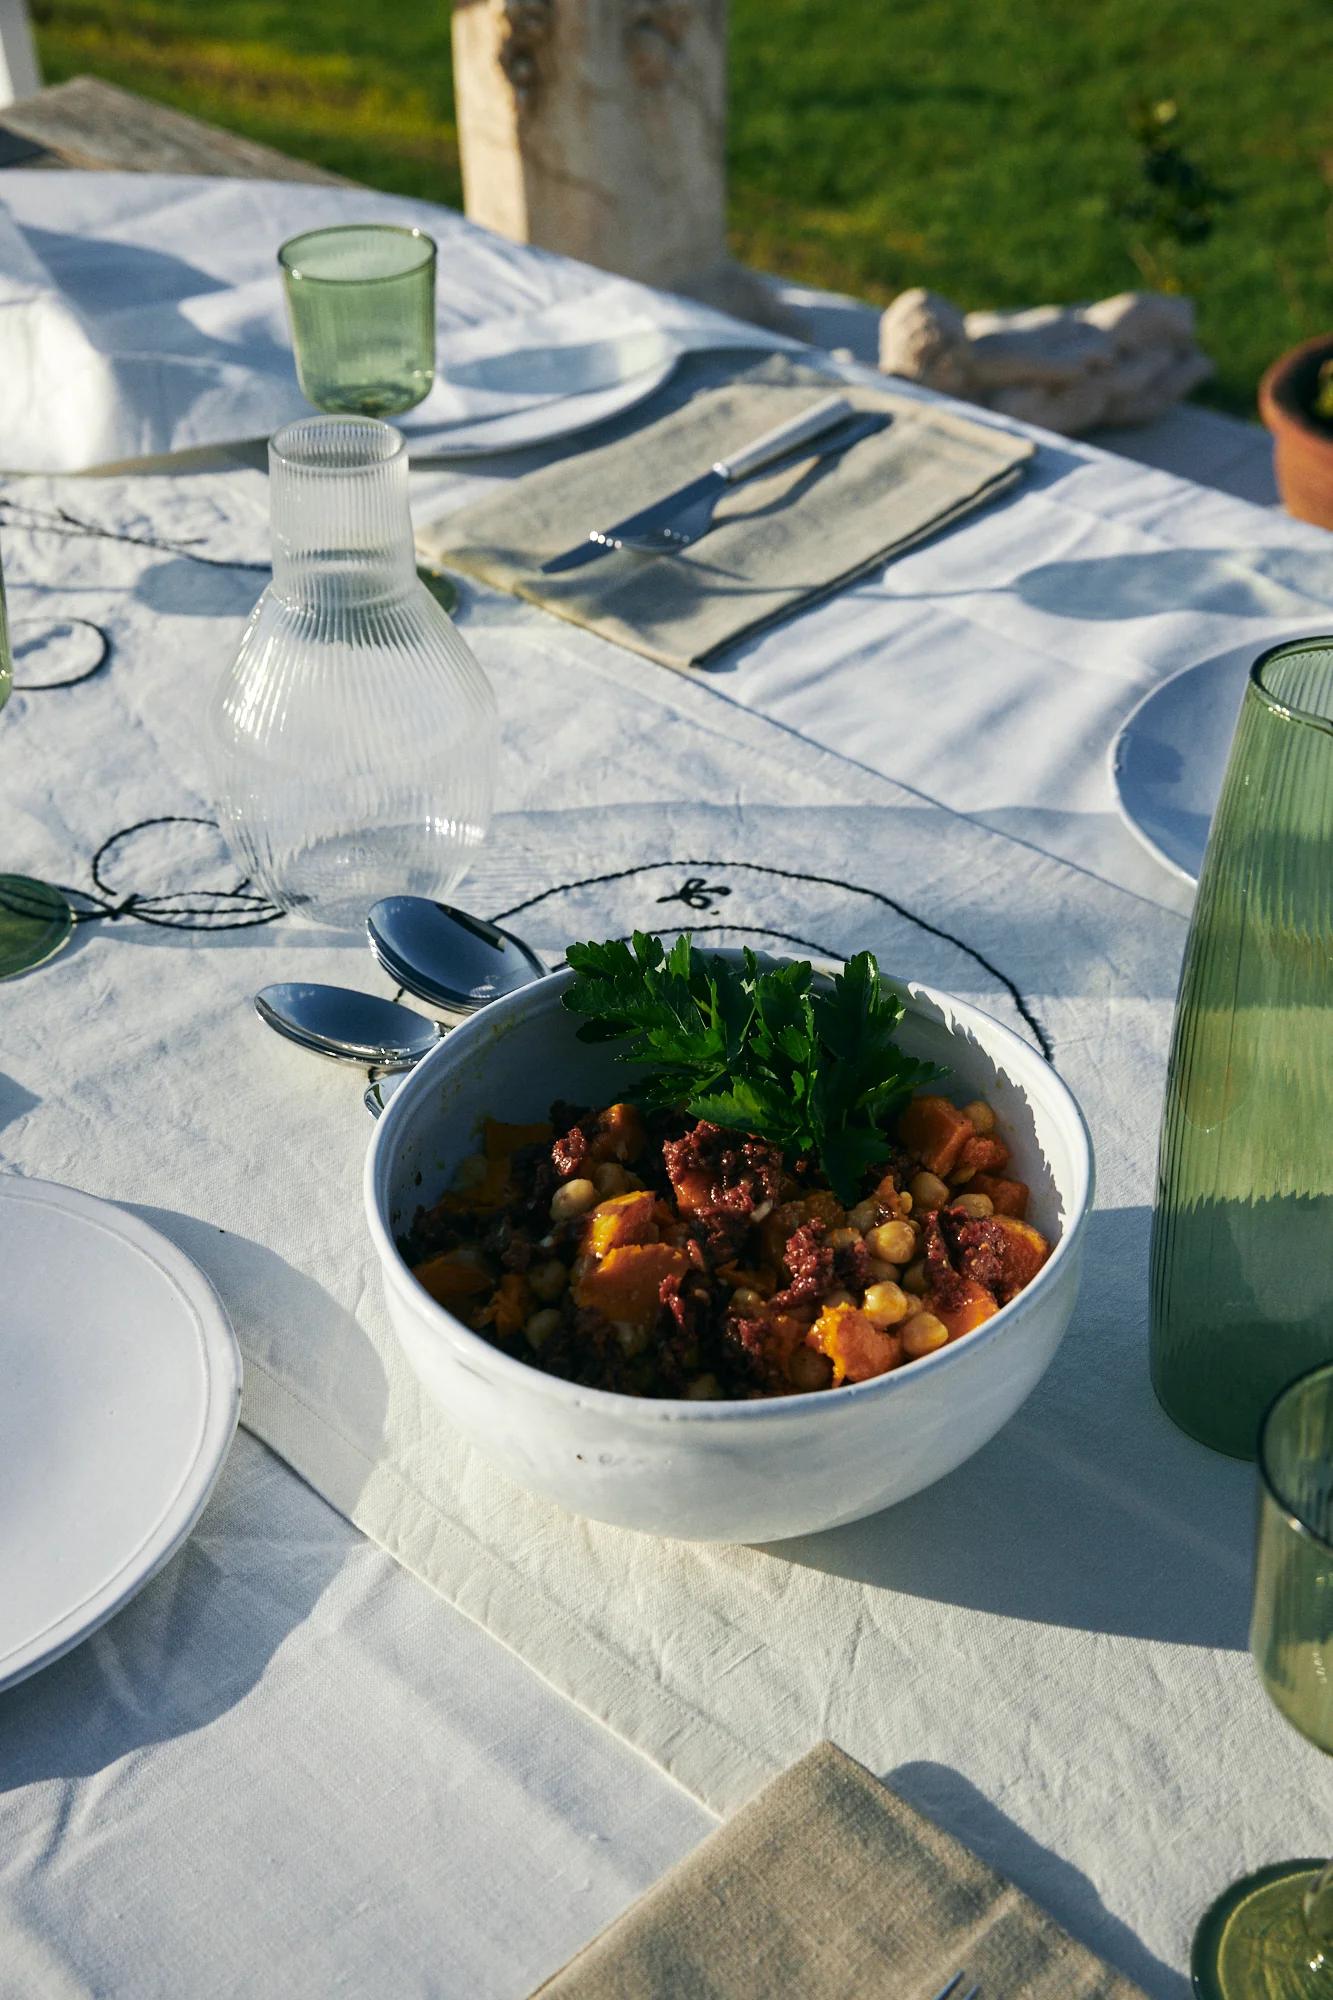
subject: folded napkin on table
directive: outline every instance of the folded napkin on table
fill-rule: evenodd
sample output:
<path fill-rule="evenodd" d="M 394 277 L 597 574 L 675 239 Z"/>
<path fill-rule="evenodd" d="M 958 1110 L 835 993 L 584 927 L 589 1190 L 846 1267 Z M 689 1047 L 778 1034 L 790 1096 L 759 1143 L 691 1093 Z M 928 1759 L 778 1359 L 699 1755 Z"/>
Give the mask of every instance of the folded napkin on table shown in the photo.
<path fill-rule="evenodd" d="M 613 550 L 575 571 L 543 576 L 541 563 L 709 469 L 710 464 L 828 396 L 829 377 L 781 354 L 700 392 L 687 405 L 608 444 L 530 474 L 429 529 L 421 540 L 429 553 L 664 664 L 681 667 L 702 663 L 748 632 L 788 614 L 963 516 L 1015 481 L 1035 447 L 1021 437 L 875 386 L 845 388 L 854 407 L 888 413 L 890 425 L 837 458 L 745 481 L 723 498 L 711 532 L 688 552 L 653 557 Z"/>
<path fill-rule="evenodd" d="M 961 1844 L 899 1798 L 831 1743 L 823 1743 L 776 1780 L 537 1991 L 548 2000 L 768 2000 L 779 1994 L 804 2000 L 932 2000 L 957 1972 L 966 1971 L 960 1994 L 978 1984 L 982 2000 L 1144 2000 L 1140 1988 L 1106 1966 Z"/>

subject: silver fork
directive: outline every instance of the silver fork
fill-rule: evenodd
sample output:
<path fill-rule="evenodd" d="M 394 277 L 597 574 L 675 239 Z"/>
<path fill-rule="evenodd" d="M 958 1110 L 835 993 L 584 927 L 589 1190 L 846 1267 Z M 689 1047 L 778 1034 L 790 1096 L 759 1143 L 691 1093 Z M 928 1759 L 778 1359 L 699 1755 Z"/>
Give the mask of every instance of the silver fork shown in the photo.
<path fill-rule="evenodd" d="M 721 499 L 755 477 L 767 477 L 803 463 L 814 464 L 826 458 L 838 456 L 868 436 L 888 426 L 888 416 L 875 412 L 852 412 L 838 427 L 774 460 L 686 506 L 670 522 L 636 535 L 622 533 L 616 539 L 615 546 L 646 554 L 675 553 L 689 547 L 708 532 Z"/>
<path fill-rule="evenodd" d="M 934 2000 L 979 2000 L 980 1986 L 974 1983 L 966 1993 L 958 1993 L 957 1990 L 966 1977 L 965 1971 L 959 1970 L 934 1997 Z"/>

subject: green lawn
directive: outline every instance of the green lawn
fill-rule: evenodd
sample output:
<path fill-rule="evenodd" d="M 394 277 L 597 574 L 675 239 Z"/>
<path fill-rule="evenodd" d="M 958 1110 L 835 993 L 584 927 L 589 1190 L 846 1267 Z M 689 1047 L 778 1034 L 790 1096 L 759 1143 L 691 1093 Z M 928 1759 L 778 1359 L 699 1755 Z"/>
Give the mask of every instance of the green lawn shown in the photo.
<path fill-rule="evenodd" d="M 1174 279 L 1198 300 L 1203 341 L 1219 365 L 1207 399 L 1248 415 L 1262 366 L 1292 341 L 1333 325 L 1333 127 L 1328 86 L 1329 0 L 912 0 L 733 0 L 731 210 L 734 251 L 754 265 L 886 301 L 905 285 L 928 284 L 966 307 L 1086 298 L 1142 282 L 1115 201 L 1136 182 L 1137 158 L 1127 119 L 1136 100 L 1171 98 L 1180 106 L 1182 146 L 1230 196 L 1210 239 L 1172 254 Z M 381 187 L 459 203 L 446 0 L 34 0 L 40 54 L 49 81 L 87 70 Z"/>

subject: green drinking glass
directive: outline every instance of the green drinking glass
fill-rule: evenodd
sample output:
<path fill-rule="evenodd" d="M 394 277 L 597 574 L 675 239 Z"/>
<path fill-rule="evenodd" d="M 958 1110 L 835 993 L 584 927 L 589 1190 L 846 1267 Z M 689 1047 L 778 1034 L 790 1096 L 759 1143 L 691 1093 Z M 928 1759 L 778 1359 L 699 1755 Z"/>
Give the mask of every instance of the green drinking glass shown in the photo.
<path fill-rule="evenodd" d="M 1169 1416 L 1190 1435 L 1226 1453 L 1252 1458 L 1262 1412 L 1284 1385 L 1333 1353 L 1333 637 L 1283 643 L 1262 655 L 1251 670 L 1205 857 L 1181 976 L 1165 1096 L 1151 1252 L 1151 1365 L 1154 1388 Z"/>
<path fill-rule="evenodd" d="M 1260 1484 L 1251 1649 L 1266 1690 L 1283 1717 L 1320 1750 L 1333 1754 L 1333 1363 L 1301 1377 L 1281 1392 L 1263 1420 L 1258 1449 Z M 1233 1885 L 1209 1910 L 1196 1933 L 1191 1966 L 1195 1993 L 1203 2000 L 1326 2000 L 1333 1989 L 1333 1865 L 1307 1859 L 1269 1866 Z"/>
<path fill-rule="evenodd" d="M 428 394 L 434 377 L 436 244 L 420 229 L 387 225 L 351 224 L 308 232 L 286 242 L 277 253 L 284 278 L 298 378 L 303 393 L 316 408 L 329 413 L 388 417 L 414 408 Z"/>

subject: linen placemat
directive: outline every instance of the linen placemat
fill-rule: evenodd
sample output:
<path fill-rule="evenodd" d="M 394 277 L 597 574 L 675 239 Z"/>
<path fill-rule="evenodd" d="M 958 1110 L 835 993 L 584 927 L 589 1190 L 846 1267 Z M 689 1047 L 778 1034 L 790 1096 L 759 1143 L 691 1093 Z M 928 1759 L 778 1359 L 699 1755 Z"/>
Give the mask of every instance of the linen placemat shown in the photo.
<path fill-rule="evenodd" d="M 825 1741 L 778 1778 L 536 1991 L 551 2000 L 770 2000 L 782 1994 L 813 2000 L 930 2000 L 961 1970 L 959 1996 L 977 1984 L 986 2000 L 1143 2000 L 1142 1989 L 1098 1960 L 1013 1886 L 833 1744 Z"/>
<path fill-rule="evenodd" d="M 829 396 L 829 375 L 782 355 L 769 357 L 633 433 L 530 474 L 428 529 L 418 538 L 426 552 L 663 664 L 682 668 L 703 663 L 745 635 L 833 592 L 851 578 L 955 522 L 1011 485 L 1035 451 L 1031 441 L 885 389 L 849 385 L 844 391 L 854 408 L 887 413 L 889 426 L 831 460 L 744 481 L 720 505 L 712 531 L 692 549 L 662 557 L 613 550 L 577 570 L 544 576 L 541 563 L 708 470 L 712 463 Z"/>

